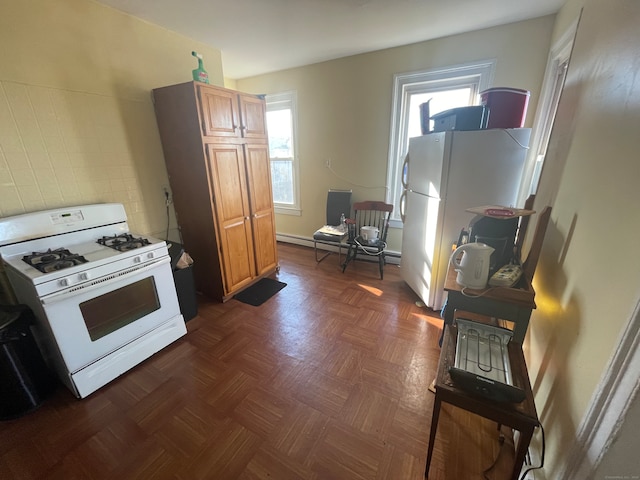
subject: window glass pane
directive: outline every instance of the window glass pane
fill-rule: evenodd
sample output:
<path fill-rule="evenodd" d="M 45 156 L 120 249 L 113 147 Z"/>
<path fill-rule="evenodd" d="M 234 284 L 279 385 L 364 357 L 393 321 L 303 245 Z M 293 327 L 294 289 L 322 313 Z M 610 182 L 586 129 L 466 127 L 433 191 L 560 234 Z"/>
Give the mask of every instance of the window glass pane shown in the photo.
<path fill-rule="evenodd" d="M 271 163 L 272 189 L 273 189 L 274 202 L 277 203 L 292 205 L 294 204 L 293 179 L 293 163 L 291 159 L 283 159 L 273 160 L 272 158 Z"/>
<path fill-rule="evenodd" d="M 429 106 L 430 116 L 450 109 L 469 105 L 469 101 L 471 94 L 471 88 L 456 89 L 424 93 L 412 94 L 410 98 L 408 126 L 408 133 L 407 138 L 413 137 L 421 135 L 420 113 L 419 106 L 423 103 L 430 100 Z M 433 130 L 433 121 L 430 121 L 431 130 Z"/>
<path fill-rule="evenodd" d="M 292 215 L 300 215 L 300 190 L 298 174 L 298 159 L 296 159 L 296 93 L 292 91 L 266 95 L 266 117 L 268 132 L 269 151 L 271 166 L 272 185 L 274 204 L 276 213 Z"/>
<path fill-rule="evenodd" d="M 277 158 L 291 158 L 295 155 L 293 153 L 292 130 L 292 118 L 290 109 L 280 109 L 282 110 L 267 111 L 266 115 L 269 141 L 270 156 L 272 159 Z"/>
<path fill-rule="evenodd" d="M 487 60 L 478 62 L 441 68 L 419 72 L 411 72 L 394 75 L 392 122 L 392 127 L 387 174 L 388 189 L 386 199 L 395 206 L 391 220 L 391 227 L 402 227 L 400 201 L 403 191 L 402 178 L 402 167 L 407 151 L 410 137 L 421 136 L 420 105 L 430 100 L 429 108 L 431 116 L 449 109 L 478 104 L 478 92 L 490 87 L 488 81 L 492 76 L 495 69 L 495 60 Z M 432 131 L 434 122 L 430 122 Z"/>

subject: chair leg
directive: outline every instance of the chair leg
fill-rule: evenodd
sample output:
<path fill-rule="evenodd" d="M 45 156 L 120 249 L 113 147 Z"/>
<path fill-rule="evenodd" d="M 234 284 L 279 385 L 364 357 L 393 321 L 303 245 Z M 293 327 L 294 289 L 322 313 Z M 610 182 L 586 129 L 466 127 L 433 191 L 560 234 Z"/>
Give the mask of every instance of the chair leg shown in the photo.
<path fill-rule="evenodd" d="M 379 264 L 380 278 L 382 281 L 383 277 L 383 272 L 385 261 L 384 257 L 384 253 L 381 253 L 379 256 Z"/>
<path fill-rule="evenodd" d="M 325 252 L 321 258 L 318 258 L 318 253 L 317 244 L 314 240 L 314 249 L 316 262 L 318 263 L 325 259 L 331 252 L 329 251 Z"/>
<path fill-rule="evenodd" d="M 344 273 L 347 266 L 347 265 L 351 259 L 352 245 L 349 245 L 346 255 L 345 261 L 342 265 L 342 273 Z"/>

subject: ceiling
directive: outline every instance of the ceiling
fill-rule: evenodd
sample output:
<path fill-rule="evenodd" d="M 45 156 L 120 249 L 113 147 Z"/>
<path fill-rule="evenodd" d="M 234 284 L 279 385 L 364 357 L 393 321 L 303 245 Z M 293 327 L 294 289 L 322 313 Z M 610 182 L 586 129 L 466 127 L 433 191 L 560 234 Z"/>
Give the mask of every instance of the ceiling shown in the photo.
<path fill-rule="evenodd" d="M 97 0 L 101 3 L 211 46 L 221 51 L 225 77 L 237 79 L 338 58 L 528 19 L 558 12 L 566 0 L 179 0 Z"/>

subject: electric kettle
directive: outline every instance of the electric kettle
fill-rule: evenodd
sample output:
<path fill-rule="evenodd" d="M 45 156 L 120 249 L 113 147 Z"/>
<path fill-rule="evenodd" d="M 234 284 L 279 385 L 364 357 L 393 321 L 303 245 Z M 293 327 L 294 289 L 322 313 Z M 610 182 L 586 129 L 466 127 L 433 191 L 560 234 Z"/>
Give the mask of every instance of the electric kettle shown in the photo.
<path fill-rule="evenodd" d="M 490 256 L 494 252 L 494 248 L 482 243 L 474 243 L 463 244 L 453 252 L 450 258 L 450 262 L 458 273 L 456 282 L 464 287 L 476 289 L 481 289 L 485 288 L 488 280 L 490 261 Z M 459 257 L 462 252 L 462 258 Z"/>

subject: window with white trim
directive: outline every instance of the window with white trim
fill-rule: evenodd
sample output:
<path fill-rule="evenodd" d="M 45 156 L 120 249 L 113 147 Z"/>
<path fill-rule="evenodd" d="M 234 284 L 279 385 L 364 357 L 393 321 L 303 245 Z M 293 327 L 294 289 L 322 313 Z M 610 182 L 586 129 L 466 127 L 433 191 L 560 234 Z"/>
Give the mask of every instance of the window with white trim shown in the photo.
<path fill-rule="evenodd" d="M 300 215 L 298 163 L 296 155 L 296 121 L 297 117 L 296 108 L 296 92 L 286 92 L 266 95 L 266 115 L 269 145 L 273 198 L 276 213 L 281 213 L 295 215 Z"/>
<path fill-rule="evenodd" d="M 566 77 L 578 23 L 574 22 L 565 33 L 551 49 L 548 59 L 532 132 L 531 145 L 526 162 L 519 193 L 518 204 L 522 205 L 530 194 L 536 194 L 546 156 L 561 95 Z"/>
<path fill-rule="evenodd" d="M 390 226 L 402 228 L 401 218 L 402 172 L 404 159 L 408 150 L 409 138 L 421 135 L 420 112 L 420 104 L 429 101 L 430 116 L 452 108 L 479 104 L 479 91 L 489 88 L 495 67 L 495 60 L 490 60 L 477 63 L 454 66 L 438 69 L 394 75 L 393 105 L 389 154 L 387 172 L 387 202 L 395 205 Z"/>

